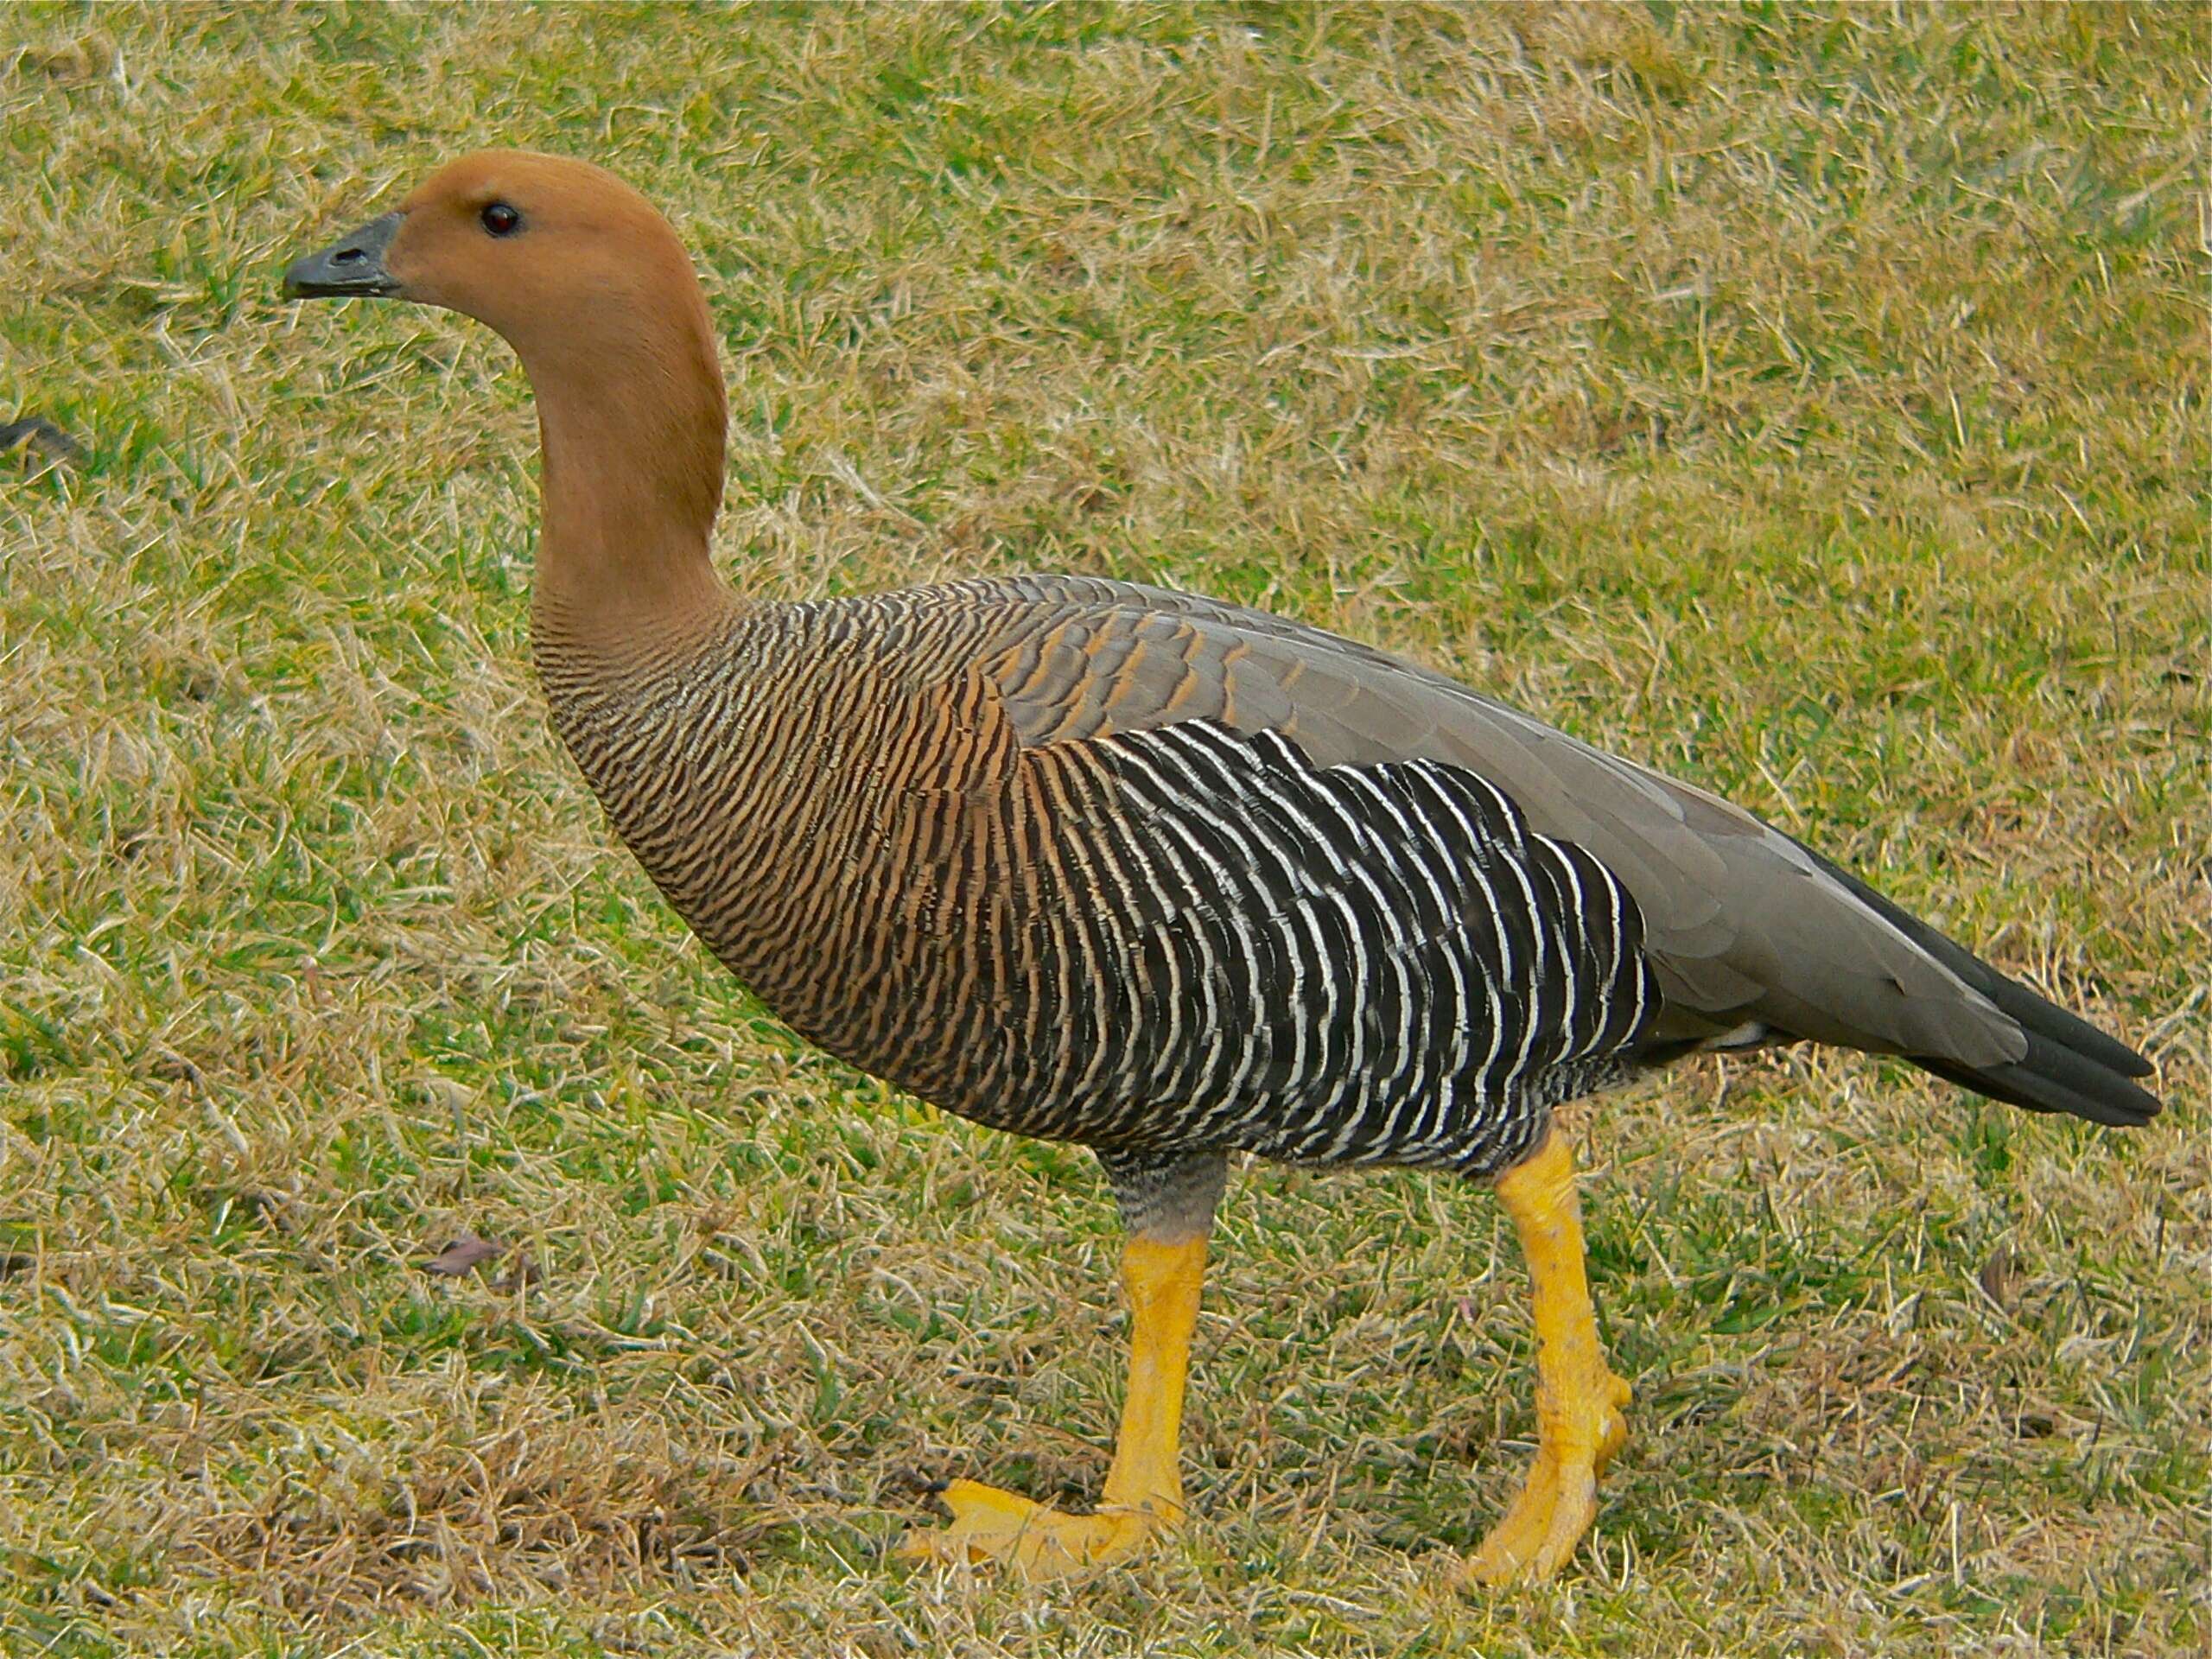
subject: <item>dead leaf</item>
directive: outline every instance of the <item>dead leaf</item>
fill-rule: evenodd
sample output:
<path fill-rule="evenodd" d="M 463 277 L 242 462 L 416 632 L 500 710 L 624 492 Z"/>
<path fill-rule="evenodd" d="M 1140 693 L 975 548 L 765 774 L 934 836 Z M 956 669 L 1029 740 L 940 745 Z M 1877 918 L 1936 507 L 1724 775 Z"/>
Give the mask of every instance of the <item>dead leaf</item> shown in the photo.
<path fill-rule="evenodd" d="M 1999 1244 L 1979 1272 L 1978 1281 L 1986 1295 L 2000 1309 L 2010 1309 L 2017 1283 L 2017 1259 L 2009 1244 Z"/>
<path fill-rule="evenodd" d="M 41 455 L 50 463 L 76 463 L 83 461 L 86 452 L 74 438 L 54 423 L 39 416 L 29 416 L 0 424 L 0 454 L 21 451 L 27 463 L 35 463 Z"/>
<path fill-rule="evenodd" d="M 435 1257 L 418 1264 L 423 1271 L 444 1276 L 458 1277 L 499 1255 L 505 1247 L 470 1233 L 464 1233 L 452 1242 Z"/>

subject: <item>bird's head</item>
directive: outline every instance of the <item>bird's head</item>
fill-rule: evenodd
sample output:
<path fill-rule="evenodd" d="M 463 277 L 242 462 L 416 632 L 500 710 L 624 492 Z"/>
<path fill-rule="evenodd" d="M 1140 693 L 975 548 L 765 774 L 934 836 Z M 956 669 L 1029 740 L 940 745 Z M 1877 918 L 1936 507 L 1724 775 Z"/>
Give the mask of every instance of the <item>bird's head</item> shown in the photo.
<path fill-rule="evenodd" d="M 570 158 L 509 150 L 475 152 L 438 168 L 397 207 L 286 270 L 283 290 L 292 298 L 390 297 L 442 307 L 482 321 L 512 344 L 542 392 L 550 382 L 590 378 L 594 359 L 624 358 L 673 321 L 709 333 L 704 302 L 685 251 L 671 226 L 642 195 L 604 168 Z"/>

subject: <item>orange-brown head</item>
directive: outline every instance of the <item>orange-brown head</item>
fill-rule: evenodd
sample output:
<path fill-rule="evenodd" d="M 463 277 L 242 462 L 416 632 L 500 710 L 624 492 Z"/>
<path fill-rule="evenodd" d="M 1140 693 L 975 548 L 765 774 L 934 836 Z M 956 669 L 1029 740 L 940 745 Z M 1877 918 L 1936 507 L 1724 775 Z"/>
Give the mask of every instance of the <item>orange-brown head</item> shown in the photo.
<path fill-rule="evenodd" d="M 545 529 L 540 597 L 574 609 L 631 612 L 636 601 L 694 588 L 721 493 L 726 406 L 711 316 L 686 252 L 671 226 L 641 194 L 606 170 L 582 161 L 520 151 L 481 151 L 456 159 L 432 174 L 394 211 L 289 267 L 283 283 L 289 297 L 391 297 L 440 306 L 484 321 L 514 346 L 537 395 L 544 451 Z"/>
<path fill-rule="evenodd" d="M 712 341 L 707 310 L 685 251 L 670 225 L 646 199 L 615 175 L 589 162 L 524 151 L 480 151 L 457 159 L 433 173 L 397 208 L 287 270 L 283 289 L 289 297 L 393 297 L 450 308 L 486 323 L 514 346 L 531 376 L 603 373 L 620 366 L 621 349 L 643 332 L 682 334 L 691 322 Z"/>

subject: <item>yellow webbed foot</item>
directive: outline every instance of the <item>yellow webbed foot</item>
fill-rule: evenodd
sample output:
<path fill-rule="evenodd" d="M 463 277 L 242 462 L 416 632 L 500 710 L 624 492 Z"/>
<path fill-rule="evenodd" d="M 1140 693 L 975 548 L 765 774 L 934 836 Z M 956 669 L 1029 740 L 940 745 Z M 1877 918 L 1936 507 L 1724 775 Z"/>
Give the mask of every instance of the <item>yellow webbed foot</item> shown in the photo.
<path fill-rule="evenodd" d="M 992 1560 L 1011 1567 L 1033 1580 L 1055 1578 L 1121 1561 L 1135 1553 L 1155 1529 L 1180 1517 L 1158 1515 L 1149 1509 L 1117 1509 L 1088 1516 L 1065 1515 L 1018 1495 L 970 1480 L 958 1478 L 939 1496 L 953 1516 L 950 1526 L 912 1533 L 900 1544 L 898 1554 L 906 1560 L 976 1564 Z"/>
<path fill-rule="evenodd" d="M 998 1561 L 1033 1579 L 1049 1579 L 1110 1564 L 1130 1557 L 1156 1529 L 1179 1524 L 1185 1513 L 1178 1465 L 1178 1445 L 1190 1340 L 1198 1310 L 1205 1252 L 1204 1234 L 1172 1241 L 1135 1236 L 1124 1251 L 1124 1280 L 1134 1313 L 1129 1383 L 1113 1458 L 1096 1514 L 1065 1515 L 1016 1494 L 966 1479 L 955 1480 L 939 1495 L 953 1516 L 950 1526 L 911 1534 L 897 1552 L 903 1559 L 968 1563 Z"/>
<path fill-rule="evenodd" d="M 1554 1418 L 1545 1412 L 1537 1456 L 1511 1508 L 1488 1534 L 1464 1571 L 1468 1580 L 1486 1585 L 1549 1578 L 1568 1561 L 1595 1516 L 1597 1478 L 1625 1440 L 1626 1425 L 1623 1411 L 1632 1397 L 1629 1384 L 1601 1367 L 1590 1389 Z"/>
<path fill-rule="evenodd" d="M 1603 1360 L 1587 1287 L 1573 1158 L 1567 1140 L 1554 1128 L 1534 1154 L 1500 1179 L 1497 1189 L 1516 1224 L 1529 1267 L 1537 1340 L 1537 1453 L 1520 1494 L 1465 1567 L 1465 1580 L 1487 1585 L 1550 1577 L 1568 1560 L 1595 1516 L 1597 1478 L 1624 1441 L 1630 1388 Z"/>

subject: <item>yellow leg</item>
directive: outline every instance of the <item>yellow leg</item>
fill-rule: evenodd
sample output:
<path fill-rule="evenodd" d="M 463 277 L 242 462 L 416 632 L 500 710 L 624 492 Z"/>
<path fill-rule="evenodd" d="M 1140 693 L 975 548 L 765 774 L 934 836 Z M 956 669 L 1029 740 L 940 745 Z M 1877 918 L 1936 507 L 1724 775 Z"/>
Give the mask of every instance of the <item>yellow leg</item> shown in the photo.
<path fill-rule="evenodd" d="M 1465 1569 L 1470 1579 L 1486 1584 L 1549 1577 L 1567 1561 L 1594 1516 L 1597 1478 L 1626 1438 L 1623 1409 L 1631 1399 L 1629 1384 L 1611 1372 L 1601 1354 L 1586 1281 L 1573 1158 L 1567 1138 L 1554 1127 L 1537 1153 L 1500 1179 L 1496 1188 L 1516 1225 L 1530 1270 L 1538 1344 L 1538 1447 L 1533 1465 L 1512 1507 L 1487 1535 Z"/>
<path fill-rule="evenodd" d="M 950 1526 L 912 1535 L 899 1548 L 904 1557 L 948 1561 L 1001 1560 L 1035 1578 L 1046 1578 L 1113 1561 L 1132 1554 L 1155 1528 L 1179 1523 L 1185 1511 L 1179 1465 L 1179 1428 L 1191 1340 L 1199 1302 L 1207 1248 L 1202 1235 L 1173 1243 L 1133 1237 L 1125 1248 L 1122 1278 L 1132 1310 L 1132 1347 L 1128 1386 L 1116 1449 L 1096 1514 L 1065 1516 L 1013 1493 L 965 1479 L 954 1480 L 941 1496 L 953 1516 Z"/>

